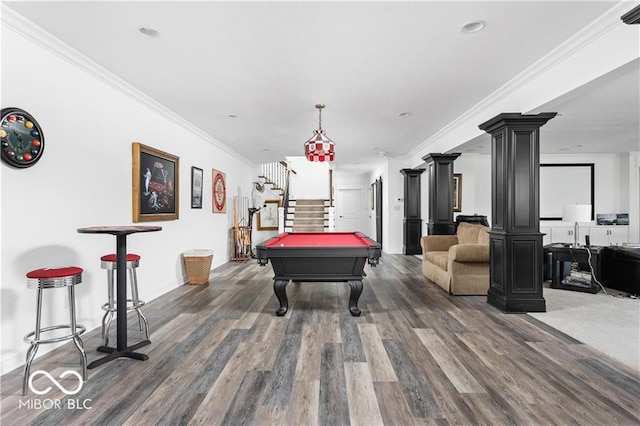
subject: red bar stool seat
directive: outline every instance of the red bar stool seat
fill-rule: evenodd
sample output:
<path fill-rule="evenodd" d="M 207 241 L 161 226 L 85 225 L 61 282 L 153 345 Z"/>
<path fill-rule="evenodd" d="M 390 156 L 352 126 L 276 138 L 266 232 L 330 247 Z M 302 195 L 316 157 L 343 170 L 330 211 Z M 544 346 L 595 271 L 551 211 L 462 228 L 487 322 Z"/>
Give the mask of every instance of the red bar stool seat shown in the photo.
<path fill-rule="evenodd" d="M 106 311 L 102 321 L 102 333 L 104 347 L 108 346 L 109 334 L 110 325 L 117 310 L 117 304 L 115 296 L 115 286 L 114 275 L 116 270 L 117 260 L 116 253 L 101 256 L 101 268 L 107 270 L 108 280 L 108 301 L 102 305 L 102 309 Z M 126 257 L 126 267 L 129 277 L 128 281 L 130 285 L 131 293 L 131 298 L 127 298 L 127 311 L 135 310 L 138 316 L 140 330 L 145 332 L 146 340 L 149 340 L 149 329 L 147 320 L 140 309 L 145 304 L 144 300 L 140 300 L 138 292 L 136 268 L 139 266 L 140 256 L 133 253 L 128 253 Z"/>
<path fill-rule="evenodd" d="M 74 286 L 81 283 L 83 269 L 75 266 L 65 267 L 45 268 L 34 270 L 26 274 L 27 280 L 27 288 L 37 290 L 37 307 L 35 331 L 31 332 L 24 337 L 25 343 L 30 343 L 30 347 L 27 353 L 24 371 L 22 395 L 27 395 L 27 387 L 30 374 L 30 368 L 40 344 L 55 343 L 71 339 L 80 353 L 80 357 L 83 373 L 83 380 L 87 380 L 87 359 L 80 336 L 87 329 L 82 325 L 76 323 L 75 302 L 75 295 Z M 69 324 L 55 325 L 41 328 L 43 289 L 67 287 L 70 316 Z M 60 329 L 69 329 L 69 334 L 49 333 Z M 52 336 L 45 338 L 43 334 Z"/>

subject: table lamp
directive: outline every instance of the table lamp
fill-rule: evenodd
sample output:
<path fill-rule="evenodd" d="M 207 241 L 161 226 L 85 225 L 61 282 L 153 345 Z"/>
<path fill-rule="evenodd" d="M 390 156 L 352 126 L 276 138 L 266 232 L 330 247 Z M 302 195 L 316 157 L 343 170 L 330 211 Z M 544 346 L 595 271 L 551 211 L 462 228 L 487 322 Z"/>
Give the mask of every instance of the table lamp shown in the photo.
<path fill-rule="evenodd" d="M 578 233 L 579 227 L 578 222 L 587 222 L 591 221 L 591 205 L 587 204 L 569 204 L 563 206 L 563 221 L 571 222 L 575 222 L 574 235 L 574 246 L 577 247 L 578 245 Z"/>

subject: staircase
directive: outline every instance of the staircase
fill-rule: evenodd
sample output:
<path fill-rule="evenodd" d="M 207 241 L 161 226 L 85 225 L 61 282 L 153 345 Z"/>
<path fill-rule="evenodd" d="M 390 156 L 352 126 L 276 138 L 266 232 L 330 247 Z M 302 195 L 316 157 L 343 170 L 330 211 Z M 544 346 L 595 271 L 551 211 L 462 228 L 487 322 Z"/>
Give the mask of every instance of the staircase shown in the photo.
<path fill-rule="evenodd" d="M 328 200 L 318 199 L 298 199 L 296 200 L 290 200 L 288 209 L 285 220 L 285 230 L 290 227 L 292 232 L 324 232 L 328 221 L 328 214 L 326 210 Z"/>
<path fill-rule="evenodd" d="M 268 163 L 261 165 L 260 178 L 264 179 L 264 183 L 270 185 L 272 190 L 280 193 L 281 201 L 281 205 L 284 209 L 284 218 L 279 218 L 279 232 L 322 232 L 333 231 L 335 226 L 335 211 L 332 205 L 332 192 L 330 191 L 330 199 L 289 199 L 289 182 L 292 174 L 298 174 L 290 168 L 286 162 L 282 161 L 275 163 Z M 328 172 L 331 180 L 331 171 Z M 284 229 L 281 227 L 284 223 Z"/>

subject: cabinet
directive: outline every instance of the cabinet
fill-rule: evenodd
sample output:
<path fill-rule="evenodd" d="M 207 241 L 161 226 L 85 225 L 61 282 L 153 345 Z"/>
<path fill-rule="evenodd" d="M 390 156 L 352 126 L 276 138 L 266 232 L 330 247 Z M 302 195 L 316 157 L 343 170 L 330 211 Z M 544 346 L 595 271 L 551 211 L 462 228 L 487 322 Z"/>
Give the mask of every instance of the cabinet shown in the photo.
<path fill-rule="evenodd" d="M 628 242 L 628 226 L 597 226 L 597 227 L 589 227 L 590 243 L 594 245 L 606 246 L 611 245 L 615 245 Z"/>
<path fill-rule="evenodd" d="M 628 226 L 624 225 L 607 226 L 599 225 L 580 225 L 578 231 L 578 238 L 577 240 L 580 245 L 585 245 L 585 236 L 589 235 L 591 245 L 598 246 L 602 246 L 617 245 L 628 242 L 629 238 Z M 543 238 L 543 245 L 554 243 L 574 243 L 575 227 L 566 225 L 562 226 L 550 226 L 548 225 L 540 227 L 540 232 L 546 234 Z"/>
<path fill-rule="evenodd" d="M 549 227 L 542 227 L 542 225 L 539 229 L 539 230 L 543 235 L 543 246 L 551 243 L 551 228 Z"/>
<path fill-rule="evenodd" d="M 556 243 L 574 243 L 575 240 L 574 235 L 575 229 L 572 225 L 572 227 L 551 227 L 551 242 Z"/>
<path fill-rule="evenodd" d="M 551 261 L 552 277 L 551 288 L 561 289 L 593 293 L 597 293 L 600 289 L 596 281 L 601 279 L 601 255 L 602 247 L 581 247 L 577 248 L 568 246 L 564 244 L 552 244 L 544 247 L 545 251 L 551 252 Z M 586 282 L 584 279 L 585 275 L 589 278 Z"/>

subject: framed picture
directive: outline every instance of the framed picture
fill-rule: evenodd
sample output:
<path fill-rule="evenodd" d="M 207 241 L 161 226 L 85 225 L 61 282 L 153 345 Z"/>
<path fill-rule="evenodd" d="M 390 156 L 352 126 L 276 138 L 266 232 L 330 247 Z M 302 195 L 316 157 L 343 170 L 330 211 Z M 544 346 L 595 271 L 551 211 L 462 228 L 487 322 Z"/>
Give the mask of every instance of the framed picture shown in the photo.
<path fill-rule="evenodd" d="M 462 174 L 454 174 L 454 212 L 462 212 L 461 206 L 462 197 L 461 199 L 462 188 Z"/>
<path fill-rule="evenodd" d="M 192 166 L 191 171 L 191 208 L 202 208 L 203 179 L 203 170 L 199 168 Z"/>
<path fill-rule="evenodd" d="M 227 209 L 226 179 L 226 174 L 216 169 L 212 169 L 212 209 L 213 213 L 226 213 Z"/>
<path fill-rule="evenodd" d="M 265 205 L 258 213 L 258 221 L 257 230 L 278 230 L 278 208 L 280 204 L 279 200 L 266 200 Z"/>
<path fill-rule="evenodd" d="M 179 216 L 179 157 L 139 143 L 134 141 L 132 148 L 133 165 L 132 170 L 132 192 L 133 222 L 176 220 Z"/>

